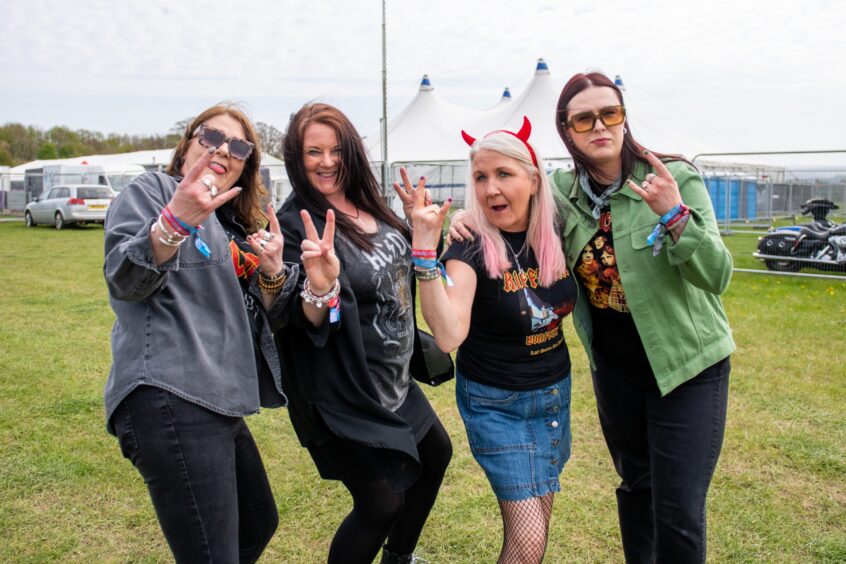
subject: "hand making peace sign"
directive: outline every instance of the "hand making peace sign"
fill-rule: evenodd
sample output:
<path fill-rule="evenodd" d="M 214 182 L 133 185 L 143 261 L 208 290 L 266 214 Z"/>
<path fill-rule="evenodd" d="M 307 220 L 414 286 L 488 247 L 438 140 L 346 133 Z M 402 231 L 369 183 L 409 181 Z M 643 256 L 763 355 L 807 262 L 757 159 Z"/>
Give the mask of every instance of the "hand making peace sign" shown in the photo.
<path fill-rule="evenodd" d="M 340 273 L 340 262 L 334 251 L 335 217 L 334 211 L 330 209 L 326 214 L 326 222 L 322 238 L 318 235 L 317 230 L 308 212 L 304 209 L 300 213 L 305 228 L 306 238 L 301 243 L 303 267 L 308 278 L 310 288 L 315 295 L 324 295 L 331 291 Z"/>
<path fill-rule="evenodd" d="M 627 181 L 630 188 L 645 201 L 656 215 L 661 216 L 682 202 L 679 188 L 674 178 L 663 162 L 650 152 L 644 151 L 644 156 L 658 174 L 648 173 L 640 187 L 630 180 Z"/>

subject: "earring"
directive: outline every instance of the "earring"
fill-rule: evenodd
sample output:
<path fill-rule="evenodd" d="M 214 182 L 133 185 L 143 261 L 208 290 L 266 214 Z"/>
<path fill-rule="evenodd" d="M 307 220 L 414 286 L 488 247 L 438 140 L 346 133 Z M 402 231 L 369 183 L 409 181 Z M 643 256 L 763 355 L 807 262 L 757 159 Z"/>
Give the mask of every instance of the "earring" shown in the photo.
<path fill-rule="evenodd" d="M 623 133 L 624 131 L 624 135 L 628 133 L 628 131 L 626 127 L 624 125 Z"/>

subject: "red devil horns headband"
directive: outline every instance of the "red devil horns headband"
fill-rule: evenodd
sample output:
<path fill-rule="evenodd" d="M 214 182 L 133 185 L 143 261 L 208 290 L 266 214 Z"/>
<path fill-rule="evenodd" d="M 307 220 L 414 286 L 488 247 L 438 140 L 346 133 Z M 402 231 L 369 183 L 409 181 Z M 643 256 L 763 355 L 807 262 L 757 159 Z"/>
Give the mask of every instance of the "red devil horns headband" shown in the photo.
<path fill-rule="evenodd" d="M 538 162 L 534 151 L 527 141 L 531 133 L 531 124 L 528 117 L 524 116 L 522 127 L 517 133 L 505 130 L 496 130 L 489 133 L 484 137 L 490 136 L 495 133 L 507 133 L 517 138 L 525 145 L 529 152 L 532 161 L 535 167 L 538 168 Z M 463 130 L 461 132 L 462 137 L 467 144 L 472 147 L 476 140 L 477 139 L 471 136 Z"/>

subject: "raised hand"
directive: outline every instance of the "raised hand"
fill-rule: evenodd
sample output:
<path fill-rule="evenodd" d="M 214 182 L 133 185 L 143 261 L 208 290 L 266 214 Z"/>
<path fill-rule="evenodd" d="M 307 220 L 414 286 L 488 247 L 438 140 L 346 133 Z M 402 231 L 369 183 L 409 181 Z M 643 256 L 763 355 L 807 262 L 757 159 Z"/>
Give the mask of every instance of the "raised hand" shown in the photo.
<path fill-rule="evenodd" d="M 172 213 L 182 221 L 192 226 L 200 225 L 219 207 L 236 197 L 241 192 L 241 188 L 216 187 L 213 183 L 215 178 L 211 175 L 200 176 L 211 160 L 215 149 L 210 149 L 201 155 L 189 170 L 178 186 L 168 205 Z"/>
<path fill-rule="evenodd" d="M 648 173 L 640 186 L 630 180 L 627 181 L 630 188 L 645 201 L 656 215 L 662 216 L 682 201 L 678 185 L 674 178 L 662 161 L 653 154 L 645 151 L 644 156 L 658 174 Z"/>
<path fill-rule="evenodd" d="M 447 236 L 448 240 L 461 242 L 465 240 L 474 240 L 474 235 L 466 223 L 467 217 L 467 213 L 463 210 L 459 210 L 453 214 Z"/>
<path fill-rule="evenodd" d="M 413 225 L 413 236 L 412 245 L 414 249 L 436 249 L 440 238 L 445 218 L 451 204 L 451 197 L 442 207 L 426 201 L 425 179 L 421 178 L 417 186 L 413 186 L 406 170 L 403 166 L 400 170 L 404 186 L 400 187 L 398 183 L 393 184 L 404 203 L 404 210 L 408 199 L 410 200 L 411 218 Z"/>
<path fill-rule="evenodd" d="M 326 223 L 322 238 L 318 235 L 317 230 L 308 212 L 304 209 L 300 213 L 306 232 L 306 238 L 301 243 L 303 267 L 308 278 L 311 290 L 316 295 L 323 295 L 328 293 L 333 287 L 340 273 L 340 262 L 335 253 L 334 248 L 335 220 L 334 210 L 329 209 L 326 214 Z"/>
<path fill-rule="evenodd" d="M 269 276 L 275 276 L 281 272 L 283 268 L 282 252 L 283 248 L 284 240 L 280 227 L 272 206 L 270 203 L 267 207 L 266 212 L 269 218 L 268 230 L 262 229 L 253 234 L 247 236 L 247 241 L 259 259 L 259 266 L 262 272 Z"/>
<path fill-rule="evenodd" d="M 415 189 L 409 181 L 407 171 L 404 167 L 400 167 L 400 171 L 403 178 L 403 186 L 396 182 L 393 186 L 403 204 L 403 210 L 406 218 L 411 222 L 415 199 Z M 426 206 L 432 204 L 431 195 L 428 189 L 425 189 L 425 177 L 421 177 L 419 185 L 423 187 L 424 202 Z"/>

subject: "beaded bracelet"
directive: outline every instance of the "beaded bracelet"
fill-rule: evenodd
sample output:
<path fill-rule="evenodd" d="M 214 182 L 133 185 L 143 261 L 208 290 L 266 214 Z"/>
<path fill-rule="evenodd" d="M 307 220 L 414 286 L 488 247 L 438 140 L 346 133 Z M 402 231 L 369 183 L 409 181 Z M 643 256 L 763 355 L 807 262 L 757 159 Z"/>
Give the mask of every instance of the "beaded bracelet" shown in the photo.
<path fill-rule="evenodd" d="M 335 298 L 339 296 L 340 292 L 340 283 L 337 278 L 331 290 L 327 293 L 320 296 L 316 295 L 312 292 L 309 279 L 306 276 L 303 288 L 300 295 L 305 302 L 314 306 L 319 309 L 328 304 Z"/>
<path fill-rule="evenodd" d="M 287 279 L 287 269 L 283 267 L 283 270 L 275 276 L 269 276 L 261 270 L 259 270 L 258 286 L 262 292 L 269 294 L 278 294 L 282 289 Z"/>
<path fill-rule="evenodd" d="M 414 268 L 415 278 L 419 281 L 427 281 L 436 280 L 441 278 L 441 270 L 437 267 L 423 269 L 419 268 Z"/>

